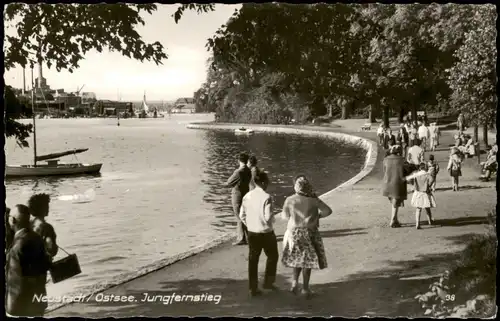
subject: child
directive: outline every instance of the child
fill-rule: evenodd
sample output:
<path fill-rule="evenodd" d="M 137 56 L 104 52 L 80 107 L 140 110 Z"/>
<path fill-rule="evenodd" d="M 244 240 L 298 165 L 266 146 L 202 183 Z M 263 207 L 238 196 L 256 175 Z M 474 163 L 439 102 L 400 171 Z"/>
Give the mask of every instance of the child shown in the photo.
<path fill-rule="evenodd" d="M 449 173 L 452 178 L 452 190 L 454 191 L 458 191 L 459 177 L 462 176 L 461 169 L 462 157 L 461 159 L 460 153 L 458 148 L 454 146 L 451 150 L 449 161 L 447 168 L 447 169 Z"/>
<path fill-rule="evenodd" d="M 431 187 L 433 194 L 435 191 L 436 181 L 437 175 L 440 169 L 439 166 L 438 162 L 434 160 L 434 155 L 431 154 L 429 157 L 429 161 L 427 165 L 429 169 L 429 175 L 432 177 L 433 181 Z"/>
<path fill-rule="evenodd" d="M 433 195 L 431 187 L 433 183 L 433 178 L 427 170 L 427 166 L 424 162 L 419 165 L 419 172 L 411 176 L 413 176 L 414 191 L 411 202 L 411 205 L 416 208 L 415 221 L 416 219 L 416 229 L 420 229 L 420 217 L 422 209 L 425 209 L 428 219 L 428 224 L 431 225 L 433 224 L 431 209 L 436 207 L 436 203 Z"/>

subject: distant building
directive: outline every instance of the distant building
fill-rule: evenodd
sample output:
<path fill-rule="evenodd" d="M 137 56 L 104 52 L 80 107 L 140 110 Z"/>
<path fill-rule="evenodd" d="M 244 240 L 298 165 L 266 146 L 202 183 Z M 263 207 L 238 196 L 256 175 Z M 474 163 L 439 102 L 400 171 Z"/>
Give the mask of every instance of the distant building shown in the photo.
<path fill-rule="evenodd" d="M 172 110 L 173 113 L 194 113 L 195 111 L 195 102 L 194 98 L 180 98 L 175 101 L 174 106 Z"/>
<path fill-rule="evenodd" d="M 125 102 L 106 100 L 99 100 L 94 104 L 93 109 L 93 111 L 99 115 L 117 115 L 118 113 L 122 113 L 129 112 L 133 109 L 132 107 L 132 103 L 130 102 Z"/>

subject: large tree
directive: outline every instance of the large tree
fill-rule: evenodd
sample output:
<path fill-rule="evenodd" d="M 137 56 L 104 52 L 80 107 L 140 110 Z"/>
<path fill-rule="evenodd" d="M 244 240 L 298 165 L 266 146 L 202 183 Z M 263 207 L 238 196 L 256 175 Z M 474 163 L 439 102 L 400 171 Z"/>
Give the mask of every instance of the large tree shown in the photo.
<path fill-rule="evenodd" d="M 118 52 L 130 58 L 142 61 L 152 61 L 157 64 L 161 64 L 168 56 L 160 42 L 146 43 L 137 31 L 137 25 L 146 23 L 140 15 L 144 12 L 151 14 L 158 8 L 155 4 L 128 4 L 124 3 L 112 4 L 32 4 L 14 3 L 6 6 L 4 13 L 4 23 L 6 27 L 4 38 L 4 66 L 8 70 L 17 66 L 30 67 L 37 63 L 45 63 L 48 67 L 55 66 L 58 71 L 65 69 L 71 72 L 79 66 L 79 62 L 84 59 L 86 53 L 93 49 L 101 52 L 106 49 Z M 176 12 L 172 15 L 177 23 L 186 10 L 195 10 L 199 13 L 214 10 L 214 4 L 185 4 L 179 6 Z M 6 128 L 8 137 L 17 132 L 23 133 L 20 137 L 29 136 L 29 129 L 14 121 L 11 126 Z"/>
<path fill-rule="evenodd" d="M 496 63 L 497 59 L 496 40 L 497 35 L 496 24 L 497 13 L 493 5 L 477 5 L 473 10 L 475 19 L 471 23 L 471 28 L 466 34 L 463 43 L 455 53 L 457 60 L 456 64 L 448 70 L 449 76 L 448 81 L 453 93 L 451 97 L 451 105 L 456 110 L 464 113 L 470 121 L 473 127 L 484 126 L 484 141 L 487 145 L 487 127 L 495 126 L 497 107 L 497 93 L 496 89 L 497 83 Z"/>

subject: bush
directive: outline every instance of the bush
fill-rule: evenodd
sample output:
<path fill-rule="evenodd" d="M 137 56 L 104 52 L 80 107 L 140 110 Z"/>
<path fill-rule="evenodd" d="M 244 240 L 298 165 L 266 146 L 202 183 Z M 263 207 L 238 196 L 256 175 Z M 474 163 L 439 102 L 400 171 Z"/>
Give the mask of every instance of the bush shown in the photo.
<path fill-rule="evenodd" d="M 452 315 L 484 316 L 488 317 L 494 314 L 496 310 L 495 302 L 496 292 L 496 257 L 497 247 L 496 224 L 496 215 L 492 210 L 488 215 L 489 226 L 487 234 L 475 236 L 461 253 L 458 259 L 450 265 L 450 269 L 443 274 L 438 282 L 435 282 L 429 286 L 430 291 L 424 294 L 420 294 L 415 297 L 425 310 L 425 315 L 441 316 Z M 452 295 L 454 300 L 449 300 Z"/>

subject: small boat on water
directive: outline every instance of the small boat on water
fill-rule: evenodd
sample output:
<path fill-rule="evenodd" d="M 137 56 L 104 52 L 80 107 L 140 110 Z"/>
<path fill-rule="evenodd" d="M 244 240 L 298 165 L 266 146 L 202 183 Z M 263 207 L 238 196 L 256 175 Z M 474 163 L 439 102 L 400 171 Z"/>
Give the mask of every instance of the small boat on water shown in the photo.
<path fill-rule="evenodd" d="M 252 134 L 255 132 L 251 129 L 248 129 L 244 127 L 240 127 L 242 128 L 235 129 L 235 134 L 244 134 L 249 135 L 247 134 Z"/>
<path fill-rule="evenodd" d="M 92 164 L 72 163 L 59 163 L 58 158 L 85 152 L 89 149 L 76 149 L 68 151 L 38 156 L 37 155 L 36 125 L 34 107 L 34 92 L 32 89 L 33 130 L 33 141 L 34 161 L 34 165 L 6 165 L 5 177 L 26 177 L 66 175 L 96 174 L 100 172 L 102 165 L 101 163 Z M 46 160 L 47 164 L 38 165 L 37 162 L 41 162 Z M 32 71 L 32 85 L 34 85 L 33 80 L 33 68 Z"/>

